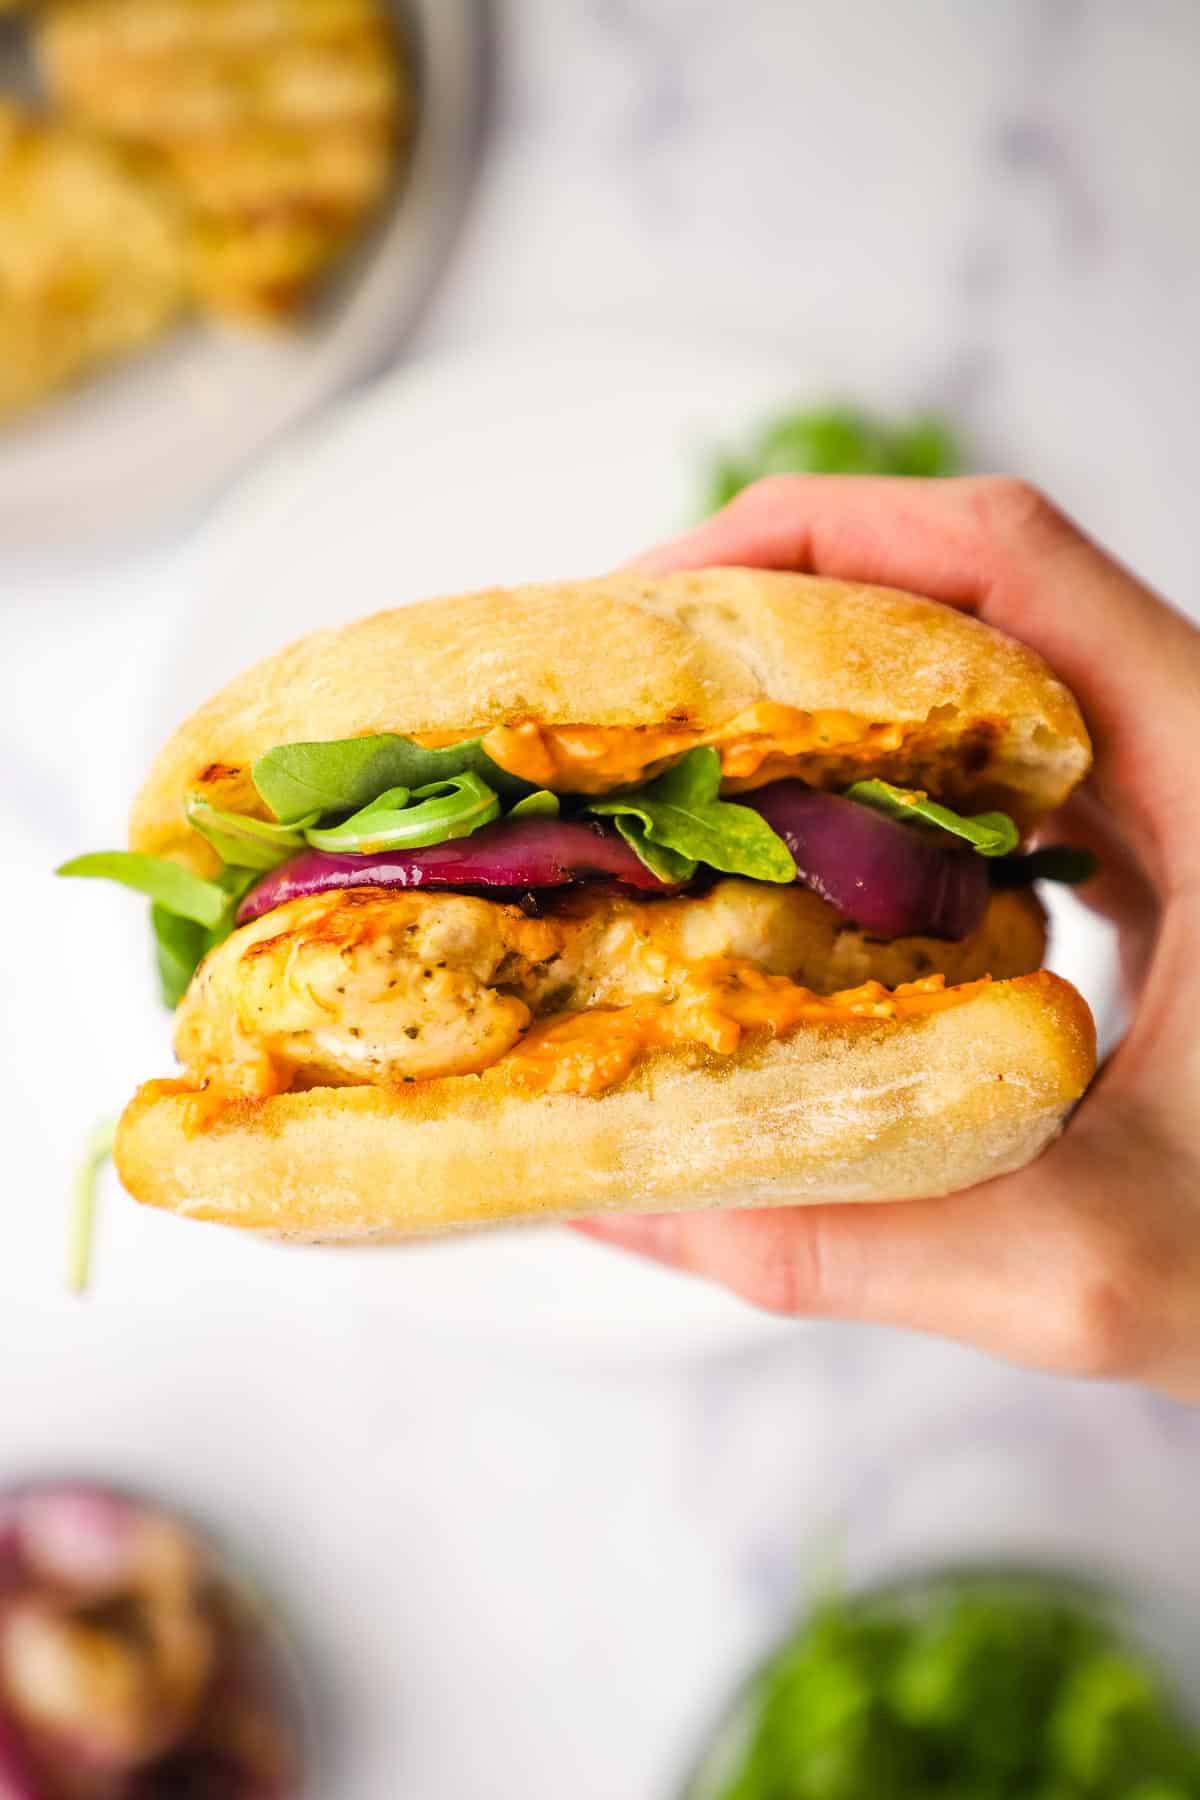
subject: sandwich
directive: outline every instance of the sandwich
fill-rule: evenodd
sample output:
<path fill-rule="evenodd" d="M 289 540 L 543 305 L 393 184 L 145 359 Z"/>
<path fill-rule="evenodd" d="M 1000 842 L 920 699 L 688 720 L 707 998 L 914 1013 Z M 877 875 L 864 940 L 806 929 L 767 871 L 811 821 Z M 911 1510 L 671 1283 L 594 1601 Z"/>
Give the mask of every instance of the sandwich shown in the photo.
<path fill-rule="evenodd" d="M 1095 1027 L 1075 988 L 1043 967 L 1047 926 L 1035 883 L 1087 873 L 1078 853 L 1028 843 L 1089 770 L 1090 744 L 1075 699 L 1034 653 L 967 615 L 899 591 L 797 575 L 718 568 L 654 579 L 635 574 L 483 592 L 403 607 L 301 639 L 232 682 L 180 728 L 155 761 L 132 811 L 129 850 L 78 857 L 62 873 L 117 879 L 148 896 L 181 1072 L 144 1084 L 119 1120 L 114 1161 L 131 1195 L 179 1214 L 303 1240 L 387 1240 L 491 1223 L 629 1210 L 881 1201 L 941 1195 L 1024 1165 L 1050 1143 L 1095 1071 Z"/>

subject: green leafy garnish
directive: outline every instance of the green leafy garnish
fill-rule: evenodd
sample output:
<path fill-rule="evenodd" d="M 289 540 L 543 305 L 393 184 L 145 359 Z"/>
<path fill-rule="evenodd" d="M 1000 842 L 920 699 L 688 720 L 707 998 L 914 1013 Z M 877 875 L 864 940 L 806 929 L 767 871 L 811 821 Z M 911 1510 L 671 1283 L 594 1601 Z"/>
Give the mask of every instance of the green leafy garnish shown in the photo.
<path fill-rule="evenodd" d="M 506 816 L 512 818 L 533 816 L 538 817 L 557 817 L 560 812 L 560 801 L 558 795 L 546 789 L 538 789 L 513 805 Z"/>
<path fill-rule="evenodd" d="M 846 791 L 847 797 L 905 823 L 921 822 L 933 825 L 970 843 L 975 850 L 986 857 L 1000 857 L 1010 855 L 1019 845 L 1019 830 L 1008 814 L 997 812 L 965 816 L 933 801 L 922 791 L 904 789 L 882 780 L 872 779 L 855 783 Z"/>
<path fill-rule="evenodd" d="M 689 882 L 697 872 L 698 862 L 666 846 L 659 845 L 649 838 L 645 820 L 638 812 L 613 817 L 613 823 L 618 833 L 646 866 L 663 882 L 683 884 Z"/>
<path fill-rule="evenodd" d="M 203 927 L 155 903 L 151 910 L 151 920 L 155 941 L 155 958 L 164 1004 L 174 1010 L 185 993 L 198 966 L 208 952 L 226 939 L 234 929 L 238 905 L 250 887 L 259 879 L 260 870 L 225 868 L 215 881 L 223 896 L 223 911 L 214 926 Z"/>
<path fill-rule="evenodd" d="M 296 821 L 294 825 L 284 825 L 218 809 L 202 795 L 193 793 L 185 799 L 185 811 L 189 822 L 216 850 L 226 865 L 266 872 L 304 847 L 304 829 L 317 824 L 320 814 L 314 812 Z"/>
<path fill-rule="evenodd" d="M 919 415 L 904 424 L 892 425 L 852 408 L 834 406 L 788 412 L 768 421 L 743 453 L 721 454 L 711 471 L 708 510 L 717 510 L 753 481 L 770 475 L 790 473 L 871 474 L 935 477 L 958 473 L 964 464 L 961 449 L 948 422 L 937 415 Z"/>
<path fill-rule="evenodd" d="M 257 791 L 281 823 L 294 824 L 307 816 L 356 813 L 387 791 L 402 787 L 412 790 L 473 772 L 506 802 L 515 802 L 531 792 L 531 784 L 507 773 L 486 756 L 479 738 L 439 749 L 429 750 L 400 735 L 380 734 L 341 740 L 285 745 L 269 751 L 254 763 L 251 774 Z"/>
<path fill-rule="evenodd" d="M 736 1729 L 718 1742 L 717 1757 L 688 1791 L 692 1800 L 1053 1800 L 1200 1800 L 1200 1741 L 1149 1656 L 1121 1635 L 1112 1617 L 1087 1590 L 1049 1581 L 963 1577 L 854 1602 L 837 1601 L 821 1606 L 757 1677 L 746 1696 Z"/>
<path fill-rule="evenodd" d="M 134 852 L 108 851 L 82 855 L 60 866 L 55 873 L 64 876 L 109 879 L 148 896 L 155 902 L 183 918 L 211 928 L 219 924 L 227 905 L 227 894 L 218 883 L 200 878 L 176 863 L 165 859 Z"/>
<path fill-rule="evenodd" d="M 412 848 L 425 847 L 470 835 L 499 816 L 500 804 L 496 794 L 477 774 L 469 772 L 411 790 L 405 787 L 391 788 L 340 824 L 329 828 L 305 830 L 305 840 L 316 849 L 336 853 L 370 854 L 401 847 Z"/>
<path fill-rule="evenodd" d="M 117 1121 L 108 1118 L 94 1127 L 76 1173 L 69 1227 L 66 1281 L 68 1288 L 76 1294 L 85 1293 L 89 1280 L 97 1185 L 101 1172 L 111 1155 Z"/>
<path fill-rule="evenodd" d="M 151 907 L 151 920 L 155 943 L 155 960 L 164 1002 L 172 1010 L 178 1005 L 208 947 L 210 934 L 208 929 L 178 915 L 156 903 Z"/>
<path fill-rule="evenodd" d="M 498 768 L 476 739 L 431 751 L 403 737 L 384 734 L 330 742 L 283 745 L 259 759 L 251 771 L 260 796 L 277 817 L 272 822 L 220 809 L 198 792 L 185 797 L 188 822 L 216 849 L 225 866 L 216 880 L 204 880 L 171 860 L 124 851 L 92 853 L 62 864 L 58 874 L 112 879 L 149 897 L 157 967 L 164 1001 L 172 1009 L 180 1002 L 202 958 L 233 931 L 239 901 L 260 876 L 312 842 L 315 847 L 343 851 L 426 846 L 468 834 L 499 815 L 501 799 L 547 815 L 557 808 L 557 798 Z"/>
<path fill-rule="evenodd" d="M 225 867 L 214 880 L 201 879 L 172 861 L 138 853 L 114 851 L 87 854 L 62 865 L 56 872 L 61 875 L 110 879 L 152 898 L 151 919 L 155 942 L 155 957 L 164 1003 L 172 1009 L 178 1004 L 203 956 L 232 932 L 240 900 L 262 872 L 257 868 Z"/>
<path fill-rule="evenodd" d="M 990 871 L 991 881 L 997 887 L 1011 887 L 1025 885 L 1036 880 L 1045 880 L 1070 885 L 1078 885 L 1091 879 L 1099 869 L 1098 859 L 1089 851 L 1065 844 L 1044 846 L 1022 855 L 998 859 Z"/>
<path fill-rule="evenodd" d="M 761 816 L 750 808 L 720 799 L 721 766 L 718 752 L 707 746 L 692 750 L 663 774 L 641 788 L 588 801 L 586 811 L 613 819 L 628 843 L 656 874 L 669 881 L 689 881 L 700 862 L 721 871 L 779 883 L 793 882 L 797 873 L 791 852 Z"/>

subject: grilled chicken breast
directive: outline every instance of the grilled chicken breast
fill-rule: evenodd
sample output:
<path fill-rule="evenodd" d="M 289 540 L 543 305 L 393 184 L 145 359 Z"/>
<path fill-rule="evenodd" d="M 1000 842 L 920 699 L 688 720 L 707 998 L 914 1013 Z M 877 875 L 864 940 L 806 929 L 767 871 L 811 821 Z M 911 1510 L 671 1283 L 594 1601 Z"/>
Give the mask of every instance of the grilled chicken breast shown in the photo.
<path fill-rule="evenodd" d="M 295 1086 L 387 1084 L 486 1069 L 516 1045 L 534 1019 L 673 995 L 694 965 L 723 957 L 738 958 L 825 995 L 875 978 L 890 987 L 937 972 L 952 983 L 1022 974 L 1040 967 L 1045 945 L 1044 912 L 1030 891 L 997 893 L 978 932 L 956 944 L 918 937 L 881 942 L 865 937 L 808 889 L 732 879 L 720 880 L 706 896 L 642 901 L 573 891 L 542 917 L 529 917 L 518 907 L 460 894 L 360 888 L 298 898 L 240 929 L 205 960 L 178 1012 L 176 1048 L 190 1080 L 232 1092 L 264 1096 Z"/>

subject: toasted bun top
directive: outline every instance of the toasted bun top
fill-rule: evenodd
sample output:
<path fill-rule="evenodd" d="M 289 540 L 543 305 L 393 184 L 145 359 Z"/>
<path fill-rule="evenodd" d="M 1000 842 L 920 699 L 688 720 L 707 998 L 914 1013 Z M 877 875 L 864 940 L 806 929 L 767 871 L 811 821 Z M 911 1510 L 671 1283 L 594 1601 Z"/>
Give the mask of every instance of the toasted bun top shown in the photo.
<path fill-rule="evenodd" d="M 847 714 L 861 722 L 853 774 L 820 752 L 794 757 L 794 773 L 832 785 L 870 773 L 910 780 L 942 764 L 953 771 L 952 794 L 1007 805 L 1027 823 L 1061 803 L 1089 767 L 1090 745 L 1075 700 L 1035 653 L 967 615 L 900 591 L 817 577 L 718 567 L 655 579 L 626 572 L 590 580 L 492 590 L 397 608 L 299 640 L 234 680 L 181 727 L 157 757 L 130 821 L 132 847 L 208 866 L 210 852 L 183 817 L 184 794 L 202 784 L 220 805 L 259 811 L 248 771 L 254 759 L 277 745 L 387 731 L 448 743 L 511 725 L 671 730 L 710 738 L 765 703 L 807 714 L 837 713 L 844 749 Z M 921 744 L 920 759 L 902 753 L 906 738 Z"/>

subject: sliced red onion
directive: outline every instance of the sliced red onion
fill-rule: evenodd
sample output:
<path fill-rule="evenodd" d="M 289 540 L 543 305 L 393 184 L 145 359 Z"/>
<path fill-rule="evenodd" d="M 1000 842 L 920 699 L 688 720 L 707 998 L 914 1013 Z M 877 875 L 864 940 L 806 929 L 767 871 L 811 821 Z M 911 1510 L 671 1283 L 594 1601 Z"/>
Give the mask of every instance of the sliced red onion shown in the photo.
<path fill-rule="evenodd" d="M 304 1697 L 299 1670 L 279 1626 L 218 1555 L 213 1555 L 187 1522 L 151 1503 L 84 1481 L 65 1481 L 0 1493 L 0 1800 L 62 1800 L 63 1794 L 103 1793 L 107 1800 L 159 1800 L 166 1794 L 220 1795 L 223 1800 L 286 1800 L 310 1789 L 301 1769 Z M 151 1743 L 119 1703 L 95 1702 L 88 1685 L 72 1686 L 69 1655 L 64 1668 L 42 1653 L 61 1623 L 87 1617 L 99 1633 L 152 1648 L 154 1618 L 178 1621 L 183 1607 L 214 1642 L 215 1666 L 192 1659 L 199 1676 L 194 1717 L 188 1707 L 180 1653 L 187 1642 L 174 1626 L 161 1653 L 170 1659 L 167 1718 L 151 1718 Z M 113 1600 L 112 1610 L 97 1610 L 97 1600 Z"/>
<path fill-rule="evenodd" d="M 797 864 L 797 878 L 865 931 L 886 938 L 921 934 L 956 940 L 968 935 L 980 925 L 988 904 L 990 885 L 985 860 L 972 850 L 944 846 L 932 836 L 888 818 L 861 803 L 812 789 L 797 780 L 781 780 L 736 798 L 759 813 L 788 846 Z"/>
<path fill-rule="evenodd" d="M 21 1500 L 19 1515 L 20 1546 L 27 1568 L 37 1577 L 101 1595 L 131 1581 L 141 1549 L 139 1527 L 143 1516 L 140 1509 L 120 1494 L 82 1484 L 65 1484 L 59 1487 L 34 1490 Z"/>
<path fill-rule="evenodd" d="M 363 885 L 403 888 L 493 888 L 522 891 L 557 887 L 595 876 L 641 892 L 662 894 L 680 891 L 659 879 L 615 832 L 593 822 L 531 817 L 489 825 L 470 836 L 421 849 L 357 855 L 304 851 L 269 873 L 247 893 L 237 913 L 239 925 L 300 896 Z"/>
<path fill-rule="evenodd" d="M 39 1781 L 35 1774 L 15 1728 L 4 1716 L 0 1714 L 0 1800 L 50 1800 L 47 1788 Z"/>
<path fill-rule="evenodd" d="M 20 1511 L 18 1498 L 12 1494 L 0 1495 L 0 1591 L 2 1591 L 7 1573 L 20 1560 Z"/>

